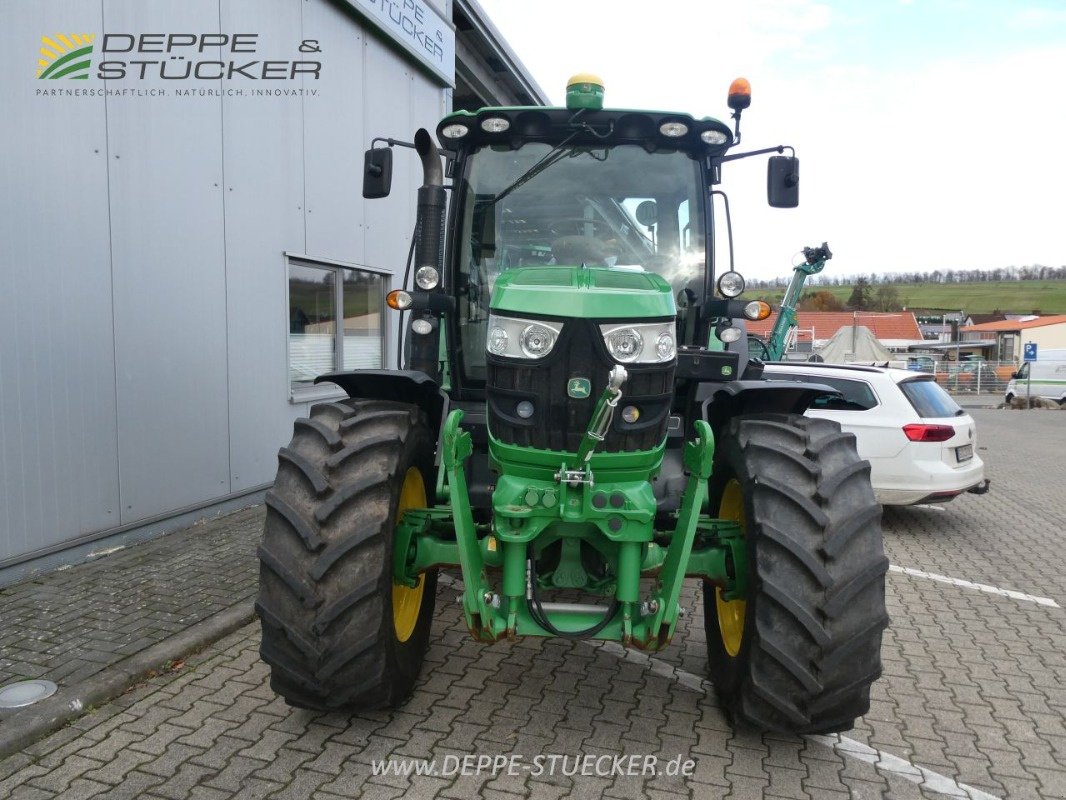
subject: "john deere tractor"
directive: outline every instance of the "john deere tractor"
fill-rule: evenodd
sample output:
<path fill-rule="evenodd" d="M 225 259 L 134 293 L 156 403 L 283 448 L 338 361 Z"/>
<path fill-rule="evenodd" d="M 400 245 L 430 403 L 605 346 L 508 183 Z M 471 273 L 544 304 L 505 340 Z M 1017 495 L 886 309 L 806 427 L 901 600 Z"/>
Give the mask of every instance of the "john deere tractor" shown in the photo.
<path fill-rule="evenodd" d="M 826 385 L 765 379 L 761 360 L 748 358 L 744 320 L 768 316 L 769 306 L 739 299 L 745 281 L 731 268 L 715 279 L 716 216 L 728 232 L 728 205 L 718 186 L 726 162 L 767 153 L 769 204 L 789 208 L 798 203 L 798 161 L 786 146 L 733 154 L 751 88 L 740 78 L 729 90 L 733 125 L 680 113 L 604 109 L 602 82 L 581 74 L 569 82 L 566 108 L 500 107 L 453 113 L 413 138 L 424 174 L 405 286 L 387 296 L 403 333 L 402 366 L 323 375 L 350 398 L 314 406 L 279 455 L 277 482 L 268 494 L 258 609 L 272 688 L 290 704 L 314 710 L 397 706 L 412 692 L 426 653 L 441 571 L 458 571 L 462 613 L 472 638 L 487 644 L 531 635 L 612 641 L 650 653 L 667 647 L 677 628 L 685 579 L 701 582 L 709 674 L 726 709 L 740 722 L 778 731 L 825 732 L 846 729 L 868 709 L 870 685 L 879 677 L 886 563 L 868 465 L 834 422 L 802 416 L 813 399 L 835 392 Z M 388 195 L 395 139 L 377 139 L 365 157 L 364 196 Z"/>

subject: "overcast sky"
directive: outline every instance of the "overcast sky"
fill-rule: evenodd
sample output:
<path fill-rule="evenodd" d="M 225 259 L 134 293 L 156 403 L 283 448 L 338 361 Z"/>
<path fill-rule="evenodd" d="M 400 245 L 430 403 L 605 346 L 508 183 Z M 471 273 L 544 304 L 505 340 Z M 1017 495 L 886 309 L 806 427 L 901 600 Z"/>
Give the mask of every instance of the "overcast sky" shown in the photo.
<path fill-rule="evenodd" d="M 828 268 L 841 274 L 1066 263 L 1066 0 L 822 0 L 659 0 L 653 3 L 630 0 L 478 0 L 554 104 L 563 104 L 566 78 L 582 70 L 598 74 L 606 83 L 606 106 L 676 110 L 728 120 L 726 93 L 731 79 L 742 75 L 752 82 L 753 100 L 743 119 L 743 150 L 790 143 L 801 160 L 801 206 L 794 210 L 770 209 L 765 204 L 765 163 L 762 157 L 725 165 L 724 187 L 731 199 L 738 270 L 754 278 L 787 274 L 795 251 L 827 239 L 836 257 Z"/>

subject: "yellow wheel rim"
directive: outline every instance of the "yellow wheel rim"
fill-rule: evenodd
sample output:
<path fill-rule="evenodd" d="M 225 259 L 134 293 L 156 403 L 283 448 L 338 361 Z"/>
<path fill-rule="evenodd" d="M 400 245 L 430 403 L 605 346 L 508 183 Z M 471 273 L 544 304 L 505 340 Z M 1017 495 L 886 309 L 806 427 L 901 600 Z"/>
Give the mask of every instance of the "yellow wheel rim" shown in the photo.
<path fill-rule="evenodd" d="M 393 621 L 397 639 L 401 642 L 406 642 L 413 634 L 417 624 L 423 599 L 425 576 L 420 574 L 416 586 L 409 587 L 393 582 L 392 593 Z M 420 471 L 416 468 L 412 467 L 407 470 L 401 489 L 396 517 L 397 524 L 401 521 L 406 510 L 412 508 L 425 508 L 427 504 L 425 485 Z"/>
<path fill-rule="evenodd" d="M 746 610 L 746 600 L 724 600 L 721 587 L 716 587 L 716 606 L 719 629 L 724 647 L 729 656 L 735 657 L 739 654 L 743 639 Z M 727 484 L 723 493 L 718 514 L 721 519 L 736 521 L 740 524 L 742 534 L 746 535 L 746 517 L 744 509 L 743 494 L 740 484 L 736 479 L 731 479 Z"/>

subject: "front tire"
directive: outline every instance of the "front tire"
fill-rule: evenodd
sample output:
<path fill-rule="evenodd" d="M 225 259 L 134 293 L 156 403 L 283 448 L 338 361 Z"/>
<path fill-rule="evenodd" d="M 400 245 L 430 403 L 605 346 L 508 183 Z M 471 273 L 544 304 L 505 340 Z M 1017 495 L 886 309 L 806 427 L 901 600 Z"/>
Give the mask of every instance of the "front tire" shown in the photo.
<path fill-rule="evenodd" d="M 420 671 L 429 637 L 436 592 L 436 571 L 424 573 L 415 589 L 394 585 L 392 578 L 393 530 L 406 508 L 427 506 L 425 486 L 434 486 L 433 455 L 435 443 L 416 406 L 400 403 L 351 399 L 312 407 L 309 419 L 296 420 L 292 442 L 280 451 L 277 480 L 266 498 L 267 516 L 260 550 L 260 592 L 255 606 L 262 623 L 261 657 L 271 666 L 271 688 L 293 706 L 317 710 L 382 708 L 399 705 L 409 694 Z"/>
<path fill-rule="evenodd" d="M 710 676 L 724 707 L 734 718 L 763 729 L 794 733 L 823 733 L 851 729 L 855 718 L 869 711 L 869 687 L 881 675 L 880 648 L 882 631 L 888 624 L 883 584 L 887 567 L 880 527 L 881 508 L 875 501 L 869 478 L 869 464 L 858 457 L 853 435 L 842 433 L 835 422 L 793 415 L 767 414 L 736 417 L 720 437 L 710 489 L 711 508 L 722 517 L 740 522 L 746 538 L 748 590 L 746 600 L 725 601 L 715 585 L 704 585 L 704 607 Z"/>

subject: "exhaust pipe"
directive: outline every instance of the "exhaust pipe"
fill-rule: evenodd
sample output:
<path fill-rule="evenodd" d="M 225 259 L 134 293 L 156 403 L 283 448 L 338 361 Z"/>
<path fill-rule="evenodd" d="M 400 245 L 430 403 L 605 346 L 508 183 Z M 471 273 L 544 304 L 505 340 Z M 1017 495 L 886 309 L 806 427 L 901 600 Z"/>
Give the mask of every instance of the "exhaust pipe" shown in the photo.
<path fill-rule="evenodd" d="M 423 266 L 433 266 L 441 274 L 445 236 L 446 191 L 443 186 L 443 171 L 439 151 L 428 132 L 424 128 L 418 130 L 414 139 L 416 150 L 421 160 L 424 174 L 423 184 L 418 191 L 415 270 Z"/>
<path fill-rule="evenodd" d="M 444 175 L 439 151 L 427 129 L 418 129 L 414 139 L 415 148 L 421 160 L 423 169 L 423 184 L 418 190 L 416 225 L 414 247 L 414 272 L 424 266 L 434 267 L 443 278 L 443 259 L 445 243 L 445 223 L 447 196 L 443 183 Z M 408 369 L 421 371 L 439 383 L 440 379 L 439 354 L 439 325 L 435 324 L 430 334 L 413 334 L 409 327 L 405 341 L 405 354 Z M 437 316 L 423 311 L 422 317 Z M 434 291 L 439 292 L 442 288 L 441 284 Z"/>

